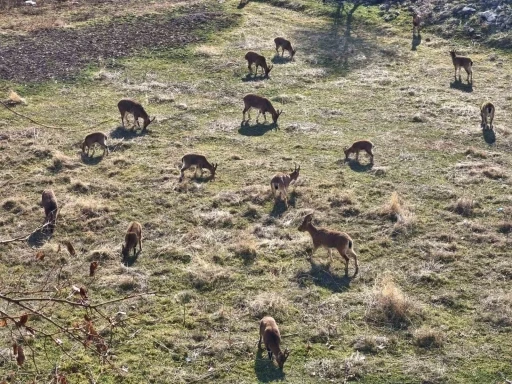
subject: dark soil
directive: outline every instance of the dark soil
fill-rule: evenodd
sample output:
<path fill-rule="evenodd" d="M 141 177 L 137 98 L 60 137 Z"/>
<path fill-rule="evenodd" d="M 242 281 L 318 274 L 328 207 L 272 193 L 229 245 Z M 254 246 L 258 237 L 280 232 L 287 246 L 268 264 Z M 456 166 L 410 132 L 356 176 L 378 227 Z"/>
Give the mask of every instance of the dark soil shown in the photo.
<path fill-rule="evenodd" d="M 92 62 L 97 62 L 98 58 L 108 59 L 125 57 L 146 50 L 180 47 L 202 40 L 201 34 L 197 30 L 208 31 L 219 30 L 231 26 L 236 20 L 220 12 L 212 12 L 200 6 L 193 6 L 165 15 L 150 15 L 139 17 L 126 17 L 115 19 L 107 24 L 97 25 L 80 29 L 48 29 L 36 31 L 28 36 L 0 37 L 0 79 L 18 82 L 37 82 L 54 79 L 69 80 L 77 76 L 79 72 Z"/>

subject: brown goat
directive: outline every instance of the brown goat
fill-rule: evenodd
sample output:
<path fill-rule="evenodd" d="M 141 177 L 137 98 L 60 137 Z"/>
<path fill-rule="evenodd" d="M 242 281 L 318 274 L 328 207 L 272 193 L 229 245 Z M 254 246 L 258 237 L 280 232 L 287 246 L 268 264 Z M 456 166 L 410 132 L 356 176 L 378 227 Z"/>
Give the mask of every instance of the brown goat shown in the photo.
<path fill-rule="evenodd" d="M 45 213 L 45 220 L 44 224 L 47 225 L 52 234 L 55 228 L 58 212 L 58 206 L 57 202 L 56 197 L 52 189 L 47 189 L 42 192 L 41 204 L 44 209 Z"/>
<path fill-rule="evenodd" d="M 345 161 L 348 161 L 349 157 L 350 154 L 355 153 L 356 153 L 356 161 L 359 161 L 358 156 L 359 158 L 359 152 L 361 151 L 365 151 L 370 157 L 370 163 L 373 164 L 374 155 L 373 154 L 372 149 L 374 146 L 372 142 L 365 140 L 361 140 L 363 141 L 358 141 L 353 143 L 351 147 L 344 149 L 345 157 Z"/>
<path fill-rule="evenodd" d="M 133 250 L 133 254 L 135 257 L 137 244 L 138 243 L 140 251 L 142 251 L 141 241 L 142 235 L 142 227 L 140 223 L 134 221 L 130 223 L 130 224 L 125 235 L 125 243 L 122 247 L 122 253 L 123 257 L 128 257 L 132 248 Z"/>
<path fill-rule="evenodd" d="M 91 147 L 93 148 L 93 152 L 92 152 L 91 156 L 93 156 L 95 151 L 95 145 L 96 143 L 102 147 L 103 149 L 103 157 L 106 153 L 108 155 L 109 151 L 106 143 L 107 139 L 107 135 L 101 132 L 96 132 L 86 136 L 82 145 L 82 153 L 85 153 L 85 147 L 87 147 L 87 156 L 89 156 L 89 151 Z"/>
<path fill-rule="evenodd" d="M 261 349 L 262 339 L 264 343 L 267 350 L 269 359 L 271 360 L 273 355 L 275 356 L 276 360 L 280 369 L 283 369 L 283 366 L 288 357 L 290 353 L 286 348 L 284 352 L 280 349 L 281 336 L 278 327 L 274 319 L 269 316 L 267 316 L 260 320 L 260 335 L 258 344 L 258 348 Z"/>
<path fill-rule="evenodd" d="M 278 37 L 274 39 L 274 40 L 276 47 L 277 56 L 279 53 L 278 49 L 281 48 L 282 50 L 282 55 L 280 56 L 284 56 L 284 52 L 285 50 L 289 52 L 289 53 L 292 60 L 296 52 L 293 48 L 290 41 L 287 40 L 281 37 Z"/>
<path fill-rule="evenodd" d="M 271 113 L 274 125 L 276 124 L 279 117 L 283 111 L 275 110 L 271 102 L 267 99 L 263 97 L 252 94 L 247 94 L 243 99 L 244 103 L 243 118 L 243 123 L 245 120 L 245 113 L 247 112 L 248 116 L 248 120 L 250 120 L 250 109 L 253 108 L 258 109 L 258 115 L 256 121 L 258 121 L 259 116 L 262 112 L 266 122 L 266 114 L 267 112 Z"/>
<path fill-rule="evenodd" d="M 459 81 L 461 76 L 460 72 L 460 68 L 463 67 L 467 73 L 467 78 L 468 84 L 470 81 L 470 76 L 471 78 L 471 83 L 472 81 L 472 67 L 473 63 L 471 59 L 469 57 L 457 56 L 455 51 L 450 49 L 450 53 L 455 70 L 455 79 L 457 79 L 457 70 L 459 70 Z"/>
<path fill-rule="evenodd" d="M 308 214 L 304 219 L 302 224 L 299 226 L 298 230 L 302 232 L 307 231 L 311 235 L 313 242 L 313 254 L 320 247 L 324 247 L 328 249 L 330 259 L 332 260 L 332 248 L 336 248 L 345 261 L 345 275 L 348 275 L 349 256 L 354 259 L 355 267 L 354 277 L 358 272 L 358 264 L 357 255 L 353 249 L 353 242 L 348 234 L 323 228 L 317 228 L 312 225 L 312 218 L 313 214 Z"/>
<path fill-rule="evenodd" d="M 412 17 L 413 31 L 413 35 L 415 31 L 417 31 L 419 35 L 420 30 L 421 18 L 421 16 L 417 13 L 415 12 Z"/>
<path fill-rule="evenodd" d="M 188 169 L 193 166 L 195 166 L 195 173 L 199 169 L 202 175 L 204 168 L 209 170 L 211 174 L 210 178 L 213 180 L 215 178 L 215 174 L 218 164 L 209 163 L 205 156 L 197 154 L 187 154 L 182 157 L 182 166 L 180 170 L 180 176 L 179 181 L 182 182 L 184 175 L 184 171 Z"/>
<path fill-rule="evenodd" d="M 245 58 L 248 62 L 248 68 L 251 73 L 252 73 L 252 64 L 256 64 L 256 68 L 255 75 L 257 75 L 258 69 L 258 67 L 261 67 L 265 74 L 264 77 L 268 79 L 269 72 L 272 70 L 273 66 L 272 64 L 270 67 L 267 64 L 265 57 L 254 52 L 250 51 L 245 56 Z"/>
<path fill-rule="evenodd" d="M 488 126 L 487 122 L 489 117 L 490 121 L 489 127 L 492 131 L 493 127 L 493 121 L 494 117 L 495 109 L 494 105 L 490 102 L 484 102 L 481 107 L 481 126 L 486 130 Z"/>
<path fill-rule="evenodd" d="M 140 129 L 140 125 L 138 119 L 141 118 L 145 121 L 142 129 L 143 131 L 147 129 L 148 125 L 154 121 L 155 117 L 150 120 L 149 116 L 144 109 L 141 104 L 133 100 L 129 99 L 123 99 L 119 101 L 118 106 L 121 116 L 122 125 L 124 128 L 124 118 L 126 113 L 129 113 L 133 115 L 136 124 Z M 135 123 L 132 129 L 133 131 L 135 128 Z"/>
<path fill-rule="evenodd" d="M 297 167 L 296 165 L 294 170 L 292 170 L 290 174 L 278 173 L 274 175 L 270 182 L 272 193 L 276 201 L 278 197 L 284 197 L 284 201 L 287 208 L 288 206 L 288 202 L 287 189 L 290 183 L 296 180 L 299 176 L 300 169 L 300 165 Z"/>

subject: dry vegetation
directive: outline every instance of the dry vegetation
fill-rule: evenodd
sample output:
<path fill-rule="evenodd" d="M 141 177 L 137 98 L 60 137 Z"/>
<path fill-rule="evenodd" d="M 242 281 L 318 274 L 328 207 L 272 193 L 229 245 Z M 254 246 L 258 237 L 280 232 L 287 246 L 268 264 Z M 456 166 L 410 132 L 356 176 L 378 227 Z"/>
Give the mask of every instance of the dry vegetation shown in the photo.
<path fill-rule="evenodd" d="M 512 378 L 512 312 L 510 251 L 512 247 L 512 149 L 510 95 L 512 63 L 510 54 L 462 42 L 447 41 L 426 31 L 411 42 L 410 18 L 405 11 L 391 23 L 382 23 L 378 8 L 346 5 L 337 18 L 337 7 L 317 0 L 251 1 L 241 7 L 238 0 L 214 1 L 39 1 L 40 7 L 19 6 L 0 14 L 0 100 L 12 100 L 13 110 L 54 128 L 42 127 L 0 107 L 0 241 L 27 235 L 24 240 L 0 244 L 0 294 L 34 294 L 95 304 L 135 294 L 152 292 L 156 294 L 110 303 L 97 311 L 48 304 L 37 306 L 80 336 L 78 340 L 64 339 L 61 344 L 39 331 L 34 337 L 22 327 L 0 322 L 0 381 L 69 382 L 125 383 L 198 382 L 241 383 L 281 381 L 292 383 L 342 382 L 379 383 L 504 383 Z M 321 226 L 345 232 L 353 238 L 360 265 L 358 277 L 343 276 L 343 264 L 335 252 L 331 263 L 323 249 L 310 261 L 311 237 L 297 230 L 305 215 L 313 212 Z M 264 315 L 275 317 L 290 355 L 282 372 L 257 350 L 258 322 Z M 259 93 L 284 112 L 276 129 L 265 123 L 241 124 L 244 94 Z M 155 120 L 144 133 L 122 129 L 116 104 L 123 96 L 138 100 Z M 291 164 L 301 164 L 300 178 L 289 190 L 289 207 L 272 199 L 269 180 L 277 172 L 286 171 Z M 54 236 L 30 233 L 44 222 L 40 192 L 52 188 L 61 207 Z M 218 164 L 215 181 L 188 171 L 183 183 L 178 182 L 182 155 L 195 152 Z M 473 85 L 453 81 L 453 67 L 448 51 L 452 44 L 475 61 Z M 79 146 L 85 135 L 99 130 L 109 134 L 109 156 L 82 157 Z M 343 148 L 362 138 L 374 142 L 375 164 L 344 162 Z M 143 251 L 122 263 L 121 248 L 129 222 L 142 223 Z M 248 75 L 245 53 L 250 50 L 263 54 L 274 66 L 268 81 Z M 495 132 L 481 132 L 478 106 L 489 97 L 496 106 Z M 275 56 L 273 39 L 277 36 L 289 37 L 297 51 L 293 62 Z M 26 323 L 49 334 L 57 330 L 36 315 Z M 20 368 L 11 350 L 13 339 L 25 350 L 26 359 Z M 19 318 L 24 312 L 0 299 L 0 309 Z"/>

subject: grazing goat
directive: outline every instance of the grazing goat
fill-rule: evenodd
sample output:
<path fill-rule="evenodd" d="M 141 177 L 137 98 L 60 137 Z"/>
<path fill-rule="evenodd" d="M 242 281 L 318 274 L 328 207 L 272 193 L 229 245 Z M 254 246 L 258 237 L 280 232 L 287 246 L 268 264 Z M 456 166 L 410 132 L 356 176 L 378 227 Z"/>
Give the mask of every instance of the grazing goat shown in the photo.
<path fill-rule="evenodd" d="M 417 13 L 415 11 L 412 17 L 413 31 L 413 35 L 415 31 L 419 34 L 420 30 L 421 16 Z"/>
<path fill-rule="evenodd" d="M 268 67 L 266 61 L 265 57 L 256 53 L 251 51 L 251 52 L 246 53 L 245 58 L 248 62 L 248 68 L 251 73 L 252 73 L 252 66 L 253 62 L 256 66 L 255 76 L 256 74 L 257 76 L 258 68 L 258 67 L 262 67 L 263 70 L 265 74 L 264 78 L 268 78 L 269 72 L 272 70 L 273 66 Z"/>
<path fill-rule="evenodd" d="M 473 63 L 471 59 L 467 57 L 460 56 L 456 56 L 456 52 L 453 50 L 449 50 L 455 70 L 455 79 L 457 79 L 457 70 L 459 70 L 459 81 L 461 76 L 460 72 L 460 68 L 463 67 L 468 75 L 467 80 L 469 84 L 470 81 L 470 76 L 471 78 L 471 83 L 472 81 L 472 67 Z"/>
<path fill-rule="evenodd" d="M 118 106 L 121 116 L 122 125 L 124 128 L 124 118 L 126 113 L 129 113 L 133 115 L 135 121 L 132 131 L 135 127 L 135 122 L 140 129 L 140 125 L 138 119 L 141 118 L 145 121 L 142 129 L 143 131 L 147 129 L 148 125 L 154 121 L 155 117 L 151 120 L 141 104 L 133 100 L 129 99 L 123 99 L 119 101 Z"/>
<path fill-rule="evenodd" d="M 481 126 L 485 129 L 487 129 L 488 124 L 487 126 L 488 119 L 489 117 L 490 121 L 489 127 L 492 131 L 493 127 L 493 121 L 495 112 L 495 108 L 493 104 L 490 102 L 484 102 L 481 107 Z"/>
<path fill-rule="evenodd" d="M 332 248 L 336 248 L 345 261 L 345 275 L 348 275 L 349 256 L 353 257 L 355 265 L 355 270 L 354 277 L 358 272 L 358 266 L 357 255 L 353 249 L 353 242 L 348 234 L 323 228 L 317 228 L 312 225 L 312 218 L 313 214 L 308 214 L 304 219 L 302 224 L 299 226 L 298 230 L 302 232 L 307 231 L 311 235 L 313 242 L 313 254 L 320 246 L 327 248 L 331 261 L 332 259 Z"/>
<path fill-rule="evenodd" d="M 243 99 L 244 103 L 243 118 L 243 123 L 245 120 L 245 113 L 247 112 L 248 116 L 248 120 L 250 120 L 250 109 L 253 108 L 258 109 L 258 115 L 256 121 L 258 121 L 259 115 L 263 113 L 266 122 L 266 114 L 267 112 L 271 113 L 274 124 L 277 124 L 277 120 L 282 113 L 283 112 L 278 110 L 276 111 L 269 100 L 260 96 L 252 94 L 247 94 Z"/>
<path fill-rule="evenodd" d="M 276 201 L 278 197 L 284 197 L 284 201 L 287 208 L 288 206 L 288 200 L 287 189 L 290 183 L 296 180 L 299 176 L 300 169 L 300 165 L 297 167 L 296 165 L 294 170 L 292 170 L 290 174 L 278 173 L 274 175 L 270 182 L 272 193 Z"/>
<path fill-rule="evenodd" d="M 370 141 L 362 140 L 363 141 L 358 141 L 353 143 L 351 147 L 344 149 L 345 157 L 345 161 L 349 161 L 349 155 L 353 153 L 356 153 L 356 161 L 359 161 L 358 156 L 359 158 L 359 152 L 361 151 L 365 151 L 370 157 L 370 163 L 373 164 L 374 154 L 373 156 L 372 149 L 374 146 Z"/>
<path fill-rule="evenodd" d="M 45 220 L 44 224 L 47 225 L 52 234 L 55 229 L 58 211 L 58 206 L 57 202 L 56 197 L 52 189 L 47 189 L 42 192 L 41 204 L 44 209 L 45 213 Z"/>
<path fill-rule="evenodd" d="M 211 174 L 210 178 L 213 180 L 215 178 L 215 174 L 218 164 L 209 163 L 205 156 L 197 154 L 187 154 L 182 157 L 181 162 L 182 160 L 182 166 L 180 170 L 180 176 L 179 181 L 182 182 L 184 175 L 184 171 L 188 169 L 192 166 L 195 166 L 195 173 L 199 169 L 203 174 L 203 167 L 209 170 Z"/>
<path fill-rule="evenodd" d="M 96 143 L 102 147 L 103 147 L 103 157 L 106 153 L 108 155 L 109 151 L 107 146 L 106 143 L 107 139 L 107 135 L 101 132 L 96 132 L 86 136 L 82 145 L 82 153 L 85 153 L 85 147 L 87 147 L 87 156 L 89 156 L 89 151 L 91 147 L 93 148 L 93 152 L 92 152 L 91 156 L 93 156 L 95 151 L 95 145 Z"/>
<path fill-rule="evenodd" d="M 133 250 L 134 257 L 136 253 L 136 247 L 138 243 L 140 251 L 142 251 L 141 241 L 142 235 L 142 227 L 140 223 L 134 221 L 130 223 L 125 236 L 125 243 L 122 247 L 122 254 L 124 258 L 128 257 L 132 248 Z"/>
<path fill-rule="evenodd" d="M 283 369 L 283 366 L 288 357 L 290 353 L 287 348 L 283 353 L 280 347 L 281 338 L 279 330 L 274 318 L 267 316 L 260 321 L 260 336 L 258 344 L 258 348 L 261 349 L 261 343 L 263 339 L 263 341 L 267 350 L 269 359 L 271 360 L 273 355 L 275 356 L 277 362 L 280 369 Z"/>
<path fill-rule="evenodd" d="M 276 47 L 277 56 L 279 53 L 278 49 L 281 48 L 282 50 L 282 55 L 280 56 L 284 56 L 284 52 L 285 50 L 289 52 L 289 53 L 292 60 L 296 52 L 293 48 L 290 41 L 287 40 L 281 37 L 278 37 L 274 39 L 274 40 Z"/>

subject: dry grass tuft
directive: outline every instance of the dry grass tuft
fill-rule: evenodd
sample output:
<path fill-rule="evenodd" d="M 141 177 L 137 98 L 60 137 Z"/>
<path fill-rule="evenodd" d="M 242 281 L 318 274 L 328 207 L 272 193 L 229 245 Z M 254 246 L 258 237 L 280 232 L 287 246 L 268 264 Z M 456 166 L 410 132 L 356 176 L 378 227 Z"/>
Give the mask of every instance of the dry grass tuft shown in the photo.
<path fill-rule="evenodd" d="M 512 327 L 512 292 L 497 291 L 486 298 L 483 302 L 483 310 L 480 314 L 483 321 L 489 322 L 495 326 L 504 327 Z"/>
<path fill-rule="evenodd" d="M 483 170 L 482 173 L 485 177 L 495 180 L 503 179 L 507 178 L 507 176 L 504 170 L 494 167 L 490 167 Z"/>
<path fill-rule="evenodd" d="M 26 200 L 22 198 L 9 198 L 1 202 L 1 204 L 2 208 L 6 211 L 8 211 L 14 214 L 19 214 L 25 211 L 27 204 Z"/>
<path fill-rule="evenodd" d="M 202 260 L 197 260 L 197 262 L 187 268 L 188 275 L 190 282 L 194 288 L 203 291 L 208 291 L 219 288 L 222 284 L 226 284 L 232 281 L 232 275 L 230 271 L 218 265 L 207 263 Z"/>
<path fill-rule="evenodd" d="M 364 376 L 365 372 L 365 356 L 357 351 L 349 357 L 344 360 L 344 361 L 332 359 L 325 359 L 311 360 L 306 363 L 305 367 L 311 376 L 318 377 L 321 379 L 328 380 L 332 382 L 346 382 L 350 380 L 356 380 Z"/>
<path fill-rule="evenodd" d="M 469 147 L 464 153 L 466 155 L 471 157 L 485 159 L 487 158 L 487 154 L 483 151 L 480 150 L 473 147 Z"/>
<path fill-rule="evenodd" d="M 198 215 L 201 220 L 205 226 L 217 228 L 227 228 L 232 227 L 234 223 L 233 216 L 229 212 L 221 210 L 212 210 L 205 213 L 201 213 Z"/>
<path fill-rule="evenodd" d="M 379 324 L 388 324 L 395 328 L 406 328 L 411 325 L 413 321 L 422 317 L 423 312 L 419 305 L 409 298 L 406 297 L 390 276 L 385 276 L 375 287 L 373 292 L 369 300 L 366 315 L 367 320 Z"/>
<path fill-rule="evenodd" d="M 235 254 L 236 257 L 241 258 L 244 262 L 244 264 L 249 264 L 254 262 L 256 258 L 257 254 L 256 248 L 256 244 L 253 240 L 249 239 L 242 240 L 229 249 Z"/>
<path fill-rule="evenodd" d="M 387 337 L 383 336 L 363 335 L 359 335 L 353 342 L 353 346 L 355 350 L 362 352 L 375 354 L 384 349 L 389 345 L 390 345 L 390 341 Z"/>
<path fill-rule="evenodd" d="M 461 197 L 453 204 L 450 207 L 451 210 L 462 216 L 467 217 L 471 216 L 473 214 L 473 210 L 475 206 L 475 202 L 472 198 L 466 197 Z"/>
<path fill-rule="evenodd" d="M 251 316 L 256 319 L 260 319 L 267 315 L 275 318 L 277 322 L 284 321 L 295 311 L 283 294 L 267 291 L 256 296 L 248 305 Z"/>
<path fill-rule="evenodd" d="M 444 346 L 446 339 L 446 337 L 444 333 L 438 330 L 430 328 L 425 326 L 415 330 L 413 336 L 413 340 L 414 344 L 421 348 L 440 348 Z"/>
<path fill-rule="evenodd" d="M 78 168 L 82 166 L 82 164 L 60 152 L 56 151 L 53 156 L 52 164 L 49 168 L 51 171 L 56 172 L 67 169 L 70 170 Z"/>
<path fill-rule="evenodd" d="M 400 197 L 396 191 L 394 191 L 391 196 L 389 201 L 382 207 L 380 211 L 380 215 L 386 217 L 395 222 L 393 229 L 393 234 L 405 233 L 409 232 L 413 228 L 416 218 L 413 212 L 409 209 L 405 203 Z"/>

